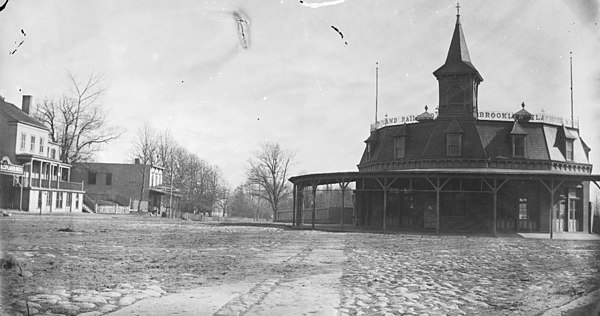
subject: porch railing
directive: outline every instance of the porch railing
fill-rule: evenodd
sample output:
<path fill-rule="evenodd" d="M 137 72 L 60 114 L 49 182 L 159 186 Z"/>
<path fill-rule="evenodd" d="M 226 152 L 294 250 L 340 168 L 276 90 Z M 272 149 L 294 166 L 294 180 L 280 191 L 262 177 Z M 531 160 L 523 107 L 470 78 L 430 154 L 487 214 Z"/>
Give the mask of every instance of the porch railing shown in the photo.
<path fill-rule="evenodd" d="M 23 187 L 36 188 L 40 188 L 61 189 L 70 190 L 83 191 L 84 187 L 82 182 L 73 182 L 58 180 L 53 180 L 34 178 L 30 179 L 25 177 L 22 182 Z M 17 182 L 15 182 L 15 186 L 19 186 Z"/>

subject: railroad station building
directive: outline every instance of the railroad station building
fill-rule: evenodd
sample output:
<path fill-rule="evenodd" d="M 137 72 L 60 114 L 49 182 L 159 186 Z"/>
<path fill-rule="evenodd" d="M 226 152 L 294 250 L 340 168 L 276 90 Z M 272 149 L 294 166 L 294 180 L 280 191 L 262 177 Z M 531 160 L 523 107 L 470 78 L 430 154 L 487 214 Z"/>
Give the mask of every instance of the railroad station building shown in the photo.
<path fill-rule="evenodd" d="M 446 60 L 442 66 L 433 72 L 438 82 L 439 100 L 437 111 L 431 111 L 426 107 L 422 114 L 403 117 L 388 117 L 372 124 L 357 171 L 299 175 L 291 178 L 294 190 L 293 224 L 297 226 L 308 223 L 314 226 L 315 210 L 305 206 L 321 184 L 339 184 L 343 194 L 352 194 L 354 203 L 351 212 L 329 220 L 342 225 L 355 225 L 375 228 L 383 231 L 403 228 L 442 231 L 469 231 L 490 233 L 505 232 L 536 232 L 553 234 L 560 232 L 591 232 L 590 182 L 596 185 L 600 175 L 593 175 L 589 157 L 590 149 L 581 137 L 578 122 L 542 113 L 532 113 L 524 104 L 515 104 L 513 112 L 490 111 L 478 102 L 479 85 L 483 82 L 483 77 L 471 61 L 458 14 Z"/>

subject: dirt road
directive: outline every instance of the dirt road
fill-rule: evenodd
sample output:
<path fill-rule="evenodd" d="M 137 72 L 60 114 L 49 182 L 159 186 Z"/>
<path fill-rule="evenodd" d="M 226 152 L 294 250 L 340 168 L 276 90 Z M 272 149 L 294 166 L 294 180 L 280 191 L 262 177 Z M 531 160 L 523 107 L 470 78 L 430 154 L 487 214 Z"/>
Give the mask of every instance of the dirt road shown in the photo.
<path fill-rule="evenodd" d="M 340 234 L 314 233 L 308 239 L 296 240 L 273 251 L 262 253 L 259 259 L 264 266 L 277 266 L 277 270 L 266 269 L 243 281 L 215 286 L 207 286 L 177 294 L 137 303 L 109 315 L 116 316 L 145 315 L 305 315 L 335 315 L 340 302 L 342 267 L 346 259 Z"/>

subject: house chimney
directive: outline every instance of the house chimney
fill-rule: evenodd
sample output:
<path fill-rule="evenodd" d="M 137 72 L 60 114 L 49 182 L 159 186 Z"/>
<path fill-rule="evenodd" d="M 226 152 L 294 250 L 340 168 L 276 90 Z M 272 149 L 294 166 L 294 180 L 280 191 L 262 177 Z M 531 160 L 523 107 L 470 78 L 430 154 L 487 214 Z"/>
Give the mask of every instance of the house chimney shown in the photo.
<path fill-rule="evenodd" d="M 31 106 L 31 102 L 32 96 L 30 95 L 23 95 L 22 100 L 22 111 L 31 116 L 33 116 L 33 109 Z"/>
<path fill-rule="evenodd" d="M 134 164 L 140 164 L 140 159 L 138 158 L 134 158 Z"/>

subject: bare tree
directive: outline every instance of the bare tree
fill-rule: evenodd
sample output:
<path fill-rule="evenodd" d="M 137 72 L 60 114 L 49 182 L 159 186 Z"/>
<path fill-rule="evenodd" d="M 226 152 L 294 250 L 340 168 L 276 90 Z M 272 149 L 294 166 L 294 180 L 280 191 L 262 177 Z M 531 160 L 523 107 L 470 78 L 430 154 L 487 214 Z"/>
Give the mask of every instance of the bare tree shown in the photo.
<path fill-rule="evenodd" d="M 273 212 L 273 219 L 277 220 L 277 213 L 280 201 L 288 197 L 291 193 L 290 187 L 287 183 L 287 177 L 288 169 L 293 158 L 293 153 L 282 149 L 278 143 L 267 143 L 262 146 L 260 151 L 256 153 L 254 157 L 249 159 L 249 166 L 247 170 L 247 177 L 249 182 L 258 185 L 261 189 L 256 192 L 259 198 L 266 200 L 269 204 Z"/>
<path fill-rule="evenodd" d="M 71 93 L 56 99 L 47 96 L 38 105 L 37 118 L 49 127 L 51 140 L 60 145 L 60 161 L 67 163 L 84 162 L 91 159 L 94 152 L 98 151 L 100 146 L 117 138 L 123 133 L 116 128 L 108 126 L 107 118 L 99 101 L 105 90 L 101 83 L 101 77 L 91 73 L 86 80 L 78 81 L 72 74 L 68 73 L 68 77 L 72 86 Z"/>
<path fill-rule="evenodd" d="M 155 163 L 157 155 L 157 147 L 156 133 L 149 123 L 145 122 L 143 126 L 138 129 L 136 136 L 133 142 L 133 147 L 130 155 L 135 159 L 139 166 L 139 170 L 141 178 L 141 182 L 138 187 L 140 191 L 140 197 L 137 208 L 140 212 L 142 202 L 144 197 L 144 193 L 146 177 L 146 165 L 152 165 Z"/>

